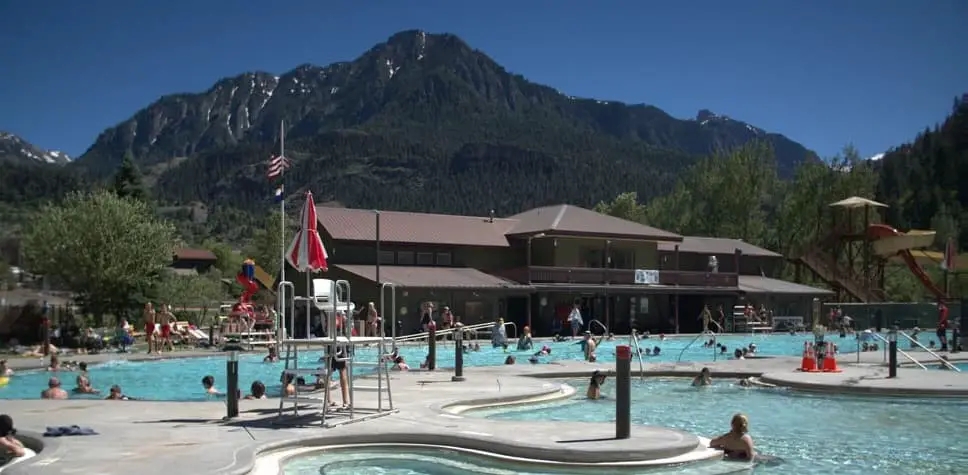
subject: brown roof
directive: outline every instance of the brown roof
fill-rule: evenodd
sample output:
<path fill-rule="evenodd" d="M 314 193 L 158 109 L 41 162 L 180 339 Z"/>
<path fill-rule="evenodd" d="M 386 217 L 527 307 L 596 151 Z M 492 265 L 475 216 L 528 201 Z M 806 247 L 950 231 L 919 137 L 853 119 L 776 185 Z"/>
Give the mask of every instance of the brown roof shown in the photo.
<path fill-rule="evenodd" d="M 724 255 L 733 254 L 736 249 L 740 249 L 743 255 L 762 257 L 783 257 L 779 254 L 774 252 L 745 242 L 737 239 L 704 237 L 688 236 L 684 236 L 681 243 L 670 243 L 664 242 L 658 244 L 658 250 L 661 252 L 674 252 L 675 245 L 679 244 L 679 248 L 680 252 L 691 253 Z"/>
<path fill-rule="evenodd" d="M 518 222 L 507 234 L 512 235 L 530 235 L 542 233 L 561 235 L 586 235 L 590 236 L 669 241 L 681 241 L 681 236 L 667 231 L 570 205 L 556 205 L 529 210 L 510 217 Z"/>
<path fill-rule="evenodd" d="M 54 292 L 50 291 L 46 292 L 40 290 L 23 288 L 0 291 L 0 300 L 4 305 L 17 306 L 24 305 L 31 301 L 35 301 L 41 305 L 43 301 L 47 301 L 49 305 L 65 305 L 71 302 L 74 297 L 68 292 Z"/>
<path fill-rule="evenodd" d="M 418 288 L 459 289 L 526 289 L 530 286 L 520 284 L 470 268 L 448 267 L 385 266 L 380 267 L 380 281 L 389 282 L 401 287 Z M 365 265 L 336 265 L 334 267 L 375 282 L 376 278 L 375 266 Z"/>
<path fill-rule="evenodd" d="M 739 286 L 740 290 L 746 293 L 759 294 L 777 294 L 800 295 L 817 296 L 834 294 L 831 291 L 776 279 L 759 276 L 739 275 Z"/>
<path fill-rule="evenodd" d="M 382 242 L 434 244 L 497 247 L 509 247 L 505 234 L 516 222 L 511 220 L 496 218 L 492 221 L 487 218 L 452 215 L 403 212 L 394 211 L 380 211 L 380 238 Z M 373 210 L 368 210 L 317 206 L 317 218 L 321 227 L 335 240 L 358 241 L 376 241 L 376 218 Z"/>
<path fill-rule="evenodd" d="M 218 259 L 215 254 L 208 250 L 204 249 L 180 248 L 175 250 L 174 254 L 175 260 L 209 260 L 214 261 Z"/>

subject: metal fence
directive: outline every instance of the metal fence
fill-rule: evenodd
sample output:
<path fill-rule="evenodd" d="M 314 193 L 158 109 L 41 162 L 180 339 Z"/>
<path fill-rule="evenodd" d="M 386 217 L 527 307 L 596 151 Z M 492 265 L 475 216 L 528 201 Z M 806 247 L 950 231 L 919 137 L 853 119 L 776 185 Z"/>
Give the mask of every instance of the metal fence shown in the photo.
<path fill-rule="evenodd" d="M 897 322 L 901 328 L 908 329 L 916 327 L 925 328 L 936 328 L 940 314 L 937 305 L 933 303 L 823 303 L 820 324 L 829 325 L 829 315 L 833 309 L 839 307 L 844 315 L 852 318 L 854 328 L 862 329 L 879 327 L 888 328 Z M 953 302 L 948 305 L 950 319 L 954 321 L 960 321 L 962 302 Z"/>

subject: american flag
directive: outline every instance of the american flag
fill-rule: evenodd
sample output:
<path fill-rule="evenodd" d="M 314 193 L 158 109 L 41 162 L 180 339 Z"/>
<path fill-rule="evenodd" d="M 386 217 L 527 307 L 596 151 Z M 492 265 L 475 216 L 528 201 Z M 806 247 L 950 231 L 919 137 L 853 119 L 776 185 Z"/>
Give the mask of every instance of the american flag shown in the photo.
<path fill-rule="evenodd" d="M 290 167 L 290 163 L 289 159 L 283 156 L 277 156 L 270 158 L 268 165 L 267 176 L 270 181 L 276 180 L 282 177 L 284 171 Z"/>

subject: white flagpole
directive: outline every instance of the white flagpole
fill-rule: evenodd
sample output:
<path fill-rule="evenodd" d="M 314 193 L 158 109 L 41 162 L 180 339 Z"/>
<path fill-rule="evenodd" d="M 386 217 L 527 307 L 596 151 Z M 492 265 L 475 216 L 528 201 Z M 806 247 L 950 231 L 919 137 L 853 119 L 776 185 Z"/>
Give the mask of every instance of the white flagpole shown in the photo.
<path fill-rule="evenodd" d="M 281 166 L 279 184 L 281 193 L 280 200 L 280 233 L 281 256 L 280 266 L 279 283 L 285 282 L 286 251 L 285 230 L 285 197 L 284 180 L 285 166 Z M 281 335 L 280 328 L 286 328 L 284 324 L 285 316 L 285 304 L 282 286 L 277 284 L 277 299 L 279 320 L 278 325 L 280 326 L 276 330 L 276 335 Z M 284 165 L 285 158 L 285 141 L 284 143 L 285 132 L 284 119 L 280 124 L 280 155 L 283 161 L 282 165 Z M 294 315 L 289 315 L 290 319 L 294 318 Z M 294 296 L 287 296 L 294 299 Z"/>

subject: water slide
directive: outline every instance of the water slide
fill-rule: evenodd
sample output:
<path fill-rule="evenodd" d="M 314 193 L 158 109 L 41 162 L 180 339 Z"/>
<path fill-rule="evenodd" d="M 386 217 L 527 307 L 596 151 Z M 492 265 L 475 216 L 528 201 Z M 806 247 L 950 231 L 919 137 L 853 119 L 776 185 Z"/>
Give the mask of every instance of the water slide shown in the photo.
<path fill-rule="evenodd" d="M 259 289 L 258 283 L 253 279 L 248 278 L 245 274 L 240 272 L 236 277 L 236 280 L 242 285 L 244 289 L 241 296 L 241 302 L 246 304 L 250 302 L 251 298 Z"/>
<path fill-rule="evenodd" d="M 893 256 L 899 256 L 927 290 L 940 300 L 947 298 L 945 292 L 937 286 L 916 259 L 911 250 L 930 246 L 934 241 L 936 232 L 932 231 L 911 231 L 907 233 L 903 233 L 887 225 L 873 224 L 868 227 L 867 234 L 873 241 L 873 250 L 876 255 L 889 258 Z"/>
<path fill-rule="evenodd" d="M 255 265 L 254 271 L 255 269 L 254 279 L 270 292 L 274 292 L 275 286 L 275 278 L 268 274 L 260 265 Z"/>

